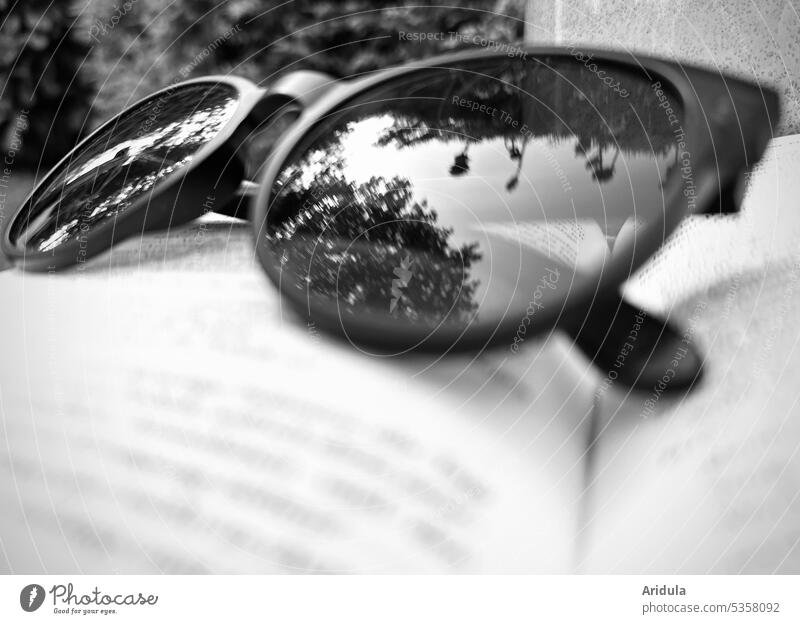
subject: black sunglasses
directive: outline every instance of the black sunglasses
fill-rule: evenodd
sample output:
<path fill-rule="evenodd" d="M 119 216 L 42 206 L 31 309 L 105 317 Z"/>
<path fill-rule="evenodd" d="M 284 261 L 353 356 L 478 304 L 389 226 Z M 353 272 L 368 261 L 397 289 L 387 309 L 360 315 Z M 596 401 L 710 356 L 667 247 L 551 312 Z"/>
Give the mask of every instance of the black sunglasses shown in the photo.
<path fill-rule="evenodd" d="M 679 330 L 630 306 L 619 297 L 619 286 L 656 251 L 686 214 L 737 212 L 745 172 L 760 158 L 778 120 L 779 104 L 775 92 L 719 73 L 666 61 L 595 50 L 528 48 L 513 55 L 481 52 L 443 56 L 344 81 L 306 70 L 289 74 L 264 89 L 242 78 L 213 76 L 175 84 L 138 102 L 93 132 L 42 178 L 2 231 L 2 249 L 8 258 L 25 269 L 53 271 L 80 264 L 126 238 L 187 223 L 210 211 L 251 219 L 258 259 L 268 275 L 301 316 L 375 354 L 392 355 L 413 350 L 448 351 L 504 346 L 513 354 L 529 337 L 558 328 L 567 330 L 590 357 L 626 385 L 646 387 L 669 377 L 671 388 L 686 388 L 699 377 L 702 359 Z"/>

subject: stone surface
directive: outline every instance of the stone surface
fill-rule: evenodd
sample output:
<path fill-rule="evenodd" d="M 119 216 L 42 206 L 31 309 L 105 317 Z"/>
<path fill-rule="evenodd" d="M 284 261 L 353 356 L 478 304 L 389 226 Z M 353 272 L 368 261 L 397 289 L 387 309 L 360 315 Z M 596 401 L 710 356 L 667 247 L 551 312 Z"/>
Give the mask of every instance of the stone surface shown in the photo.
<path fill-rule="evenodd" d="M 800 133 L 800 0 L 731 0 L 719 1 L 645 0 L 629 1 L 607 0 L 528 0 L 526 37 L 529 43 L 546 44 L 578 44 L 625 49 L 674 58 L 678 60 L 712 66 L 761 83 L 777 87 L 782 95 L 784 113 L 777 135 Z"/>

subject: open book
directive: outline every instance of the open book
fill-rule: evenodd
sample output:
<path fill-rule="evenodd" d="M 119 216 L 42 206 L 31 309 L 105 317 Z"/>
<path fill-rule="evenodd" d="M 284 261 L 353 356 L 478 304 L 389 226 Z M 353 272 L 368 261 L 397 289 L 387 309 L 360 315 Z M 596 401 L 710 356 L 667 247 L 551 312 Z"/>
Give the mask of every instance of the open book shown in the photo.
<path fill-rule="evenodd" d="M 800 220 L 789 212 L 797 190 L 798 141 L 778 140 L 753 180 L 743 216 L 718 219 L 692 218 L 669 246 L 628 285 L 629 297 L 643 306 L 669 314 L 696 333 L 709 355 L 705 384 L 695 393 L 679 399 L 660 397 L 643 418 L 643 403 L 651 397 L 607 386 L 564 337 L 553 335 L 529 341 L 517 355 L 372 358 L 297 321 L 254 261 L 249 229 L 232 221 L 207 219 L 183 231 L 134 241 L 70 274 L 35 275 L 13 270 L 1 273 L 0 450 L 0 570 L 23 573 L 112 572 L 608 572 L 799 571 L 800 414 L 794 389 L 800 273 L 790 239 L 800 240 Z M 728 248 L 718 239 L 729 236 L 739 243 Z"/>
<path fill-rule="evenodd" d="M 797 382 L 800 371 L 800 203 L 800 135 L 776 138 L 751 175 L 741 215 L 689 217 L 657 256 L 626 285 L 626 296 L 633 302 L 671 317 L 678 327 L 695 336 L 706 355 L 705 378 L 695 392 L 672 399 L 653 392 L 629 394 L 616 387 L 598 395 L 597 439 L 586 497 L 589 514 L 585 539 L 587 548 L 580 570 L 594 572 L 679 573 L 800 573 L 800 393 Z"/>
<path fill-rule="evenodd" d="M 28 274 L 13 270 L 0 274 L 3 359 L 0 365 L 0 501 L 0 569 L 21 573 L 112 572 L 546 572 L 574 570 L 584 474 L 582 460 L 593 387 L 563 338 L 531 343 L 518 356 L 372 358 L 297 321 L 254 260 L 249 227 L 217 217 L 188 229 L 131 242 L 69 274 Z"/>
<path fill-rule="evenodd" d="M 593 274 L 599 266 L 615 256 L 634 235 L 644 222 L 631 215 L 610 235 L 605 234 L 596 219 L 553 219 L 546 221 L 481 224 L 481 231 L 493 236 L 505 239 L 535 251 L 579 274 Z"/>

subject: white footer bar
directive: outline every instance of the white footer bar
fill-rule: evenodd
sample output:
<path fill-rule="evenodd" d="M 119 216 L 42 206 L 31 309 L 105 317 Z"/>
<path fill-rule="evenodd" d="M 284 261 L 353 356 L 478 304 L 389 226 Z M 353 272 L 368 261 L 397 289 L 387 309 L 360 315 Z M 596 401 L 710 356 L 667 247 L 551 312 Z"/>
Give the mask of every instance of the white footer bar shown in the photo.
<path fill-rule="evenodd" d="M 372 623 L 405 624 L 424 622 L 470 624 L 500 623 L 657 622 L 800 622 L 800 578 L 793 576 L 394 576 L 110 576 L 7 575 L 0 578 L 0 622 L 41 622 L 54 620 L 64 622 L 178 622 L 195 620 L 232 623 L 255 622 Z"/>

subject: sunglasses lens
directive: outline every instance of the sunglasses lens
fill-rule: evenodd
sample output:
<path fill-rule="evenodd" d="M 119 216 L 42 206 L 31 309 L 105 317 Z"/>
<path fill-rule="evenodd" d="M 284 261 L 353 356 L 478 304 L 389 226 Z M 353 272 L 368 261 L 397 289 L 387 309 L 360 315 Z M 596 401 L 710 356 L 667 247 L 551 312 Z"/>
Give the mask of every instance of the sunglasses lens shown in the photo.
<path fill-rule="evenodd" d="M 237 91 L 231 86 L 219 84 L 196 84 L 178 87 L 155 96 L 121 114 L 110 126 L 96 133 L 53 171 L 26 204 L 11 227 L 10 240 L 20 251 L 48 252 L 65 243 L 90 234 L 92 229 L 113 219 L 154 188 L 165 177 L 189 164 L 197 151 L 213 139 L 234 113 L 237 103 Z"/>
<path fill-rule="evenodd" d="M 678 98 L 632 70 L 556 57 L 480 60 L 415 72 L 359 95 L 315 126 L 295 149 L 276 180 L 262 231 L 261 259 L 278 271 L 284 291 L 334 315 L 348 333 L 372 321 L 419 341 L 431 336 L 496 325 L 503 320 L 527 318 L 526 325 L 555 320 L 571 291 L 593 287 L 646 223 L 664 218 L 663 183 L 676 166 L 675 131 L 682 121 Z"/>

